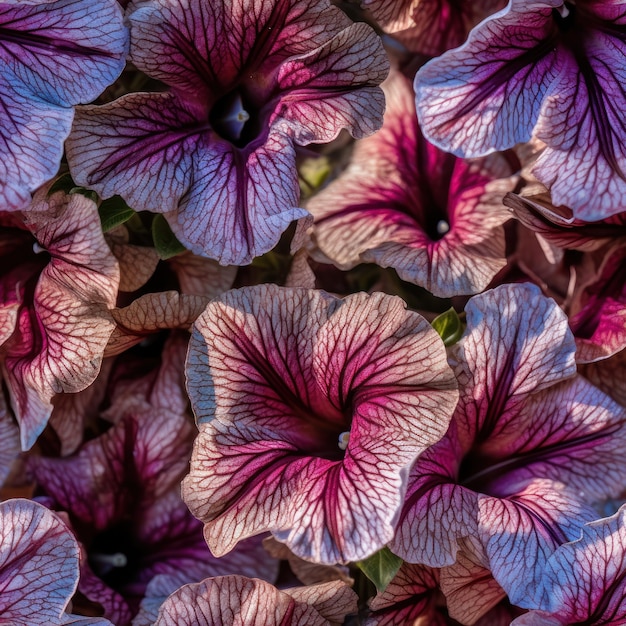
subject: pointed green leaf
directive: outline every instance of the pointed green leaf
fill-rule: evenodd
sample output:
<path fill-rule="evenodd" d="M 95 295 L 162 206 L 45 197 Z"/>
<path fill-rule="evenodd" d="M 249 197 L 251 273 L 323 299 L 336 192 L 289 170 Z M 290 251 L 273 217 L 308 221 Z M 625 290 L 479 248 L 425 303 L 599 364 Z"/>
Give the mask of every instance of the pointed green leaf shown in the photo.
<path fill-rule="evenodd" d="M 434 319 L 431 324 L 440 336 L 443 341 L 445 346 L 448 347 L 459 341 L 463 333 L 463 325 L 459 317 L 453 307 L 441 314 Z"/>
<path fill-rule="evenodd" d="M 103 201 L 99 208 L 99 214 L 103 231 L 107 232 L 120 225 L 128 221 L 135 214 L 134 210 L 130 208 L 120 196 L 114 196 Z"/>
<path fill-rule="evenodd" d="M 356 566 L 374 583 L 379 593 L 382 593 L 397 573 L 403 562 L 401 558 L 392 553 L 387 547 L 364 560 L 356 562 Z"/>
<path fill-rule="evenodd" d="M 163 215 L 157 214 L 152 223 L 152 234 L 154 245 L 161 259 L 168 259 L 185 251 L 186 249 L 176 238 Z"/>

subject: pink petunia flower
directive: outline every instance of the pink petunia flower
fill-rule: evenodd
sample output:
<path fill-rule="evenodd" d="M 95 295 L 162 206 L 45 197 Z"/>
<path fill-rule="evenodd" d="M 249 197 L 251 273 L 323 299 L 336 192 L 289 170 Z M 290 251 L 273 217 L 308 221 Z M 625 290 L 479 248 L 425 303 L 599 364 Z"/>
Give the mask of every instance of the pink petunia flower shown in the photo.
<path fill-rule="evenodd" d="M 409 80 L 394 71 L 382 86 L 388 102 L 382 129 L 371 137 L 357 142 L 351 164 L 346 172 L 306 204 L 315 217 L 314 240 L 319 250 L 341 269 L 350 269 L 360 263 L 375 263 L 380 266 L 394 268 L 402 279 L 420 285 L 440 297 L 474 294 L 483 290 L 506 262 L 503 223 L 512 217 L 501 202 L 505 193 L 512 190 L 516 182 L 514 174 L 515 165 L 499 154 L 472 161 L 457 158 L 438 149 L 424 139 L 415 116 L 414 94 Z"/>
<path fill-rule="evenodd" d="M 46 198 L 46 189 L 38 191 L 28 213 L 0 213 L 0 257 L 2 261 L 0 272 L 0 315 L 5 321 L 0 332 L 0 366 L 11 396 L 12 405 L 20 426 L 22 447 L 28 450 L 43 430 L 52 411 L 52 398 L 58 393 L 80 391 L 93 382 L 98 373 L 104 350 L 114 326 L 109 310 L 115 305 L 120 270 L 103 237 L 95 203 L 80 194 L 66 195 L 59 191 Z"/>
<path fill-rule="evenodd" d="M 412 469 L 398 531 L 389 549 L 406 560 L 438 567 L 455 564 L 458 549 L 469 550 L 483 567 L 491 570 L 498 581 L 513 570 L 515 579 L 508 592 L 514 605 L 536 582 L 547 557 L 559 545 L 577 537 L 582 524 L 596 517 L 590 503 L 621 492 L 625 467 L 619 451 L 626 437 L 626 411 L 575 373 L 575 344 L 563 312 L 533 285 L 506 285 L 472 298 L 466 307 L 468 330 L 451 357 L 460 387 L 460 400 L 446 436 L 419 458 Z"/>
<path fill-rule="evenodd" d="M 211 302 L 195 324 L 187 362 L 188 389 L 200 432 L 195 444 L 190 473 L 183 483 L 183 496 L 193 513 L 205 522 L 205 536 L 214 555 L 226 554 L 240 540 L 268 530 L 301 558 L 325 564 L 358 560 L 373 554 L 391 540 L 405 490 L 409 467 L 420 453 L 444 434 L 457 398 L 456 386 L 439 336 L 421 316 L 406 309 L 402 299 L 381 294 L 355 294 L 341 300 L 319 291 L 263 285 L 229 292 Z"/>
<path fill-rule="evenodd" d="M 128 5 L 127 17 L 131 30 L 130 60 L 141 70 L 170 86 L 164 93 L 132 93 L 102 107 L 81 107 L 66 149 L 74 180 L 96 190 L 105 198 L 119 193 L 134 209 L 163 212 L 176 236 L 192 251 L 228 264 L 243 265 L 272 248 L 291 221 L 308 216 L 298 205 L 299 197 L 294 146 L 330 141 L 346 128 L 357 138 L 371 133 L 381 125 L 384 100 L 379 85 L 389 68 L 380 40 L 366 23 L 355 24 L 327 0 L 214 1 L 200 0 L 137 0 Z"/>

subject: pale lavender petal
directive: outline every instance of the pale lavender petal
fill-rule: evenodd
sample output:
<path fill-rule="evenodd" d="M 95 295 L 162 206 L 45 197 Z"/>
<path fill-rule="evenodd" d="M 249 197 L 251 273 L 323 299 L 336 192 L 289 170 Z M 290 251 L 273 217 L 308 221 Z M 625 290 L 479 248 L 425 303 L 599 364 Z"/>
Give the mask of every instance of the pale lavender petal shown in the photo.
<path fill-rule="evenodd" d="M 483 442 L 507 427 L 508 421 L 502 418 L 504 411 L 512 411 L 528 394 L 537 392 L 574 375 L 576 370 L 574 358 L 575 345 L 564 314 L 553 300 L 544 297 L 536 286 L 529 284 L 502 285 L 471 299 L 466 308 L 468 331 L 456 348 L 458 355 L 457 376 L 466 391 L 462 393 L 458 411 L 461 416 L 459 420 L 460 436 L 468 447 L 478 435 Z"/>
<path fill-rule="evenodd" d="M 64 523 L 53 513 L 43 506 L 34 502 L 20 499 L 6 501 L 0 504 L 0 618 L 3 622 L 18 626 L 55 625 L 63 623 L 63 613 L 76 588 L 79 574 L 78 566 L 79 550 L 73 535 Z"/>
<path fill-rule="evenodd" d="M 304 209 L 298 208 L 299 194 L 295 164 L 295 152 L 290 139 L 281 132 L 272 132 L 264 143 L 243 158 L 238 150 L 227 142 L 220 140 L 205 144 L 194 164 L 199 171 L 193 186 L 183 199 L 176 211 L 166 212 L 166 216 L 173 231 L 180 241 L 193 252 L 218 259 L 222 265 L 247 265 L 254 258 L 272 249 L 291 222 L 308 215 Z"/>
<path fill-rule="evenodd" d="M 626 40 L 623 33 L 626 22 L 620 3 L 598 3 L 597 9 L 592 2 L 589 6 L 589 20 L 599 20 L 581 31 L 582 49 L 573 54 L 560 53 L 564 58 L 562 74 L 552 88 L 535 131 L 537 137 L 549 145 L 532 169 L 533 174 L 550 189 L 555 203 L 570 207 L 577 218 L 589 221 L 596 221 L 623 211 L 623 199 L 626 192 L 626 123 L 622 112 L 626 107 L 626 93 L 623 86 L 626 81 Z"/>
<path fill-rule="evenodd" d="M 528 141 L 539 118 L 543 101 L 560 74 L 560 60 L 551 38 L 554 27 L 552 11 L 562 4 L 561 0 L 544 0 L 534 3 L 530 9 L 524 0 L 511 0 L 507 8 L 486 20 L 472 31 L 464 45 L 429 62 L 417 73 L 415 84 L 418 115 L 426 137 L 436 145 L 459 156 L 480 156 Z"/>
<path fill-rule="evenodd" d="M 389 65 L 379 39 L 370 26 L 360 22 L 351 25 L 326 43 L 310 53 L 290 59 L 281 65 L 277 78 L 279 89 L 285 93 L 270 119 L 270 124 L 293 137 L 296 143 L 303 145 L 313 142 L 326 143 L 336 138 L 341 129 L 347 129 L 356 138 L 370 135 L 381 126 L 384 109 L 384 97 L 378 86 L 388 74 Z"/>
<path fill-rule="evenodd" d="M 28 86 L 33 96 L 49 103 L 67 107 L 92 100 L 117 78 L 124 67 L 128 48 L 128 33 L 123 23 L 122 12 L 116 0 L 58 0 L 51 2 L 24 3 L 18 0 L 3 0 L 0 10 L 0 27 L 3 31 L 2 49 L 10 67 L 10 71 Z"/>
<path fill-rule="evenodd" d="M 560 545 L 579 538 L 582 525 L 593 520 L 598 516 L 591 507 L 585 505 L 563 486 L 548 480 L 535 480 L 522 491 L 506 499 L 501 499 L 485 496 L 479 498 L 480 529 L 493 576 L 505 590 L 511 602 L 517 605 L 526 606 L 527 599 L 533 595 L 538 587 L 549 558 Z"/>
<path fill-rule="evenodd" d="M 184 498 L 195 514 L 206 522 L 206 537 L 214 554 L 225 554 L 240 539 L 269 529 L 299 557 L 327 564 L 362 559 L 383 547 L 393 536 L 393 528 L 405 487 L 408 468 L 419 453 L 443 435 L 456 397 L 439 342 L 419 315 L 406 311 L 403 301 L 380 294 L 355 294 L 341 301 L 321 292 L 263 286 L 230 292 L 209 305 L 195 326 L 187 364 L 188 388 L 201 433 L 196 442 L 191 473 L 184 483 Z"/>
<path fill-rule="evenodd" d="M 626 510 L 623 506 L 614 516 L 586 524 L 582 529 L 582 538 L 561 546 L 547 562 L 540 588 L 536 591 L 535 600 L 526 600 L 523 606 L 540 609 L 567 624 L 581 623 L 618 625 L 626 621 L 626 587 L 624 583 L 626 568 Z"/>
<path fill-rule="evenodd" d="M 66 144 L 68 161 L 73 179 L 79 184 L 94 189 L 103 199 L 120 194 L 133 209 L 165 212 L 175 210 L 182 197 L 189 191 L 193 177 L 193 156 L 197 150 L 198 139 L 203 130 L 187 104 L 169 93 L 141 93 L 128 95 L 104 106 L 87 106 L 78 108 L 71 135 Z"/>
<path fill-rule="evenodd" d="M 30 201 L 32 191 L 53 177 L 57 171 L 63 152 L 63 142 L 69 134 L 74 113 L 71 109 L 49 103 L 32 95 L 27 86 L 17 79 L 11 77 L 5 61 L 0 61 L 0 100 L 2 104 L 0 111 L 0 137 L 2 141 L 2 148 L 0 152 L 0 203 L 3 210 L 25 209 Z"/>
<path fill-rule="evenodd" d="M 493 461 L 475 475 L 472 484 L 494 495 L 507 495 L 517 490 L 516 484 L 523 484 L 536 477 L 547 478 L 564 483 L 588 502 L 616 495 L 623 487 L 623 477 L 626 470 L 626 462 L 618 451 L 626 447 L 625 410 L 579 375 L 572 379 L 531 396 L 522 407 L 499 417 L 503 428 L 500 434 L 494 432 L 489 439 L 480 446 L 480 455 Z"/>

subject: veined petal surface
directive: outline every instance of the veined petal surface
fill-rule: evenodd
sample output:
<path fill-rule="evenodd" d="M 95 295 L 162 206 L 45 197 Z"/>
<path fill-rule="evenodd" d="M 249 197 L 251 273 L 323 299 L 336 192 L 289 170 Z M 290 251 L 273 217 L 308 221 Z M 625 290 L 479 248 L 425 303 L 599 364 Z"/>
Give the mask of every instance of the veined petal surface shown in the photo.
<path fill-rule="evenodd" d="M 20 425 L 22 448 L 29 449 L 43 429 L 52 411 L 51 400 L 56 393 L 81 391 L 97 377 L 105 346 L 114 326 L 108 310 L 114 305 L 119 281 L 119 268 L 102 235 L 95 203 L 80 194 L 66 195 L 59 191 L 46 199 L 46 189 L 38 193 L 29 211 L 23 218 L 22 227 L 34 235 L 29 252 L 30 259 L 23 259 L 24 266 L 33 268 L 21 284 L 22 300 L 13 334 L 0 349 L 4 356 L 3 368 L 15 412 Z M 18 259 L 6 258 L 7 268 L 12 269 Z"/>
<path fill-rule="evenodd" d="M 187 363 L 187 385 L 200 430 L 194 449 L 191 472 L 184 482 L 183 497 L 195 515 L 206 522 L 205 535 L 214 554 L 226 554 L 240 539 L 269 530 L 299 557 L 327 564 L 362 559 L 383 547 L 393 537 L 393 527 L 403 495 L 409 466 L 426 447 L 444 435 L 457 395 L 439 338 L 418 314 L 407 311 L 402 300 L 380 294 L 354 294 L 341 301 L 323 292 L 264 285 L 230 292 L 210 303 L 194 328 Z"/>
<path fill-rule="evenodd" d="M 79 551 L 77 543 L 66 525 L 53 513 L 38 503 L 21 499 L 15 499 L 0 503 L 0 621 L 18 626 L 55 625 L 64 624 L 64 611 L 75 591 L 79 576 L 78 561 Z"/>
<path fill-rule="evenodd" d="M 503 155 L 494 155 L 473 161 L 466 161 L 445 153 L 424 140 L 415 115 L 414 95 L 408 80 L 398 72 L 393 72 L 382 87 L 388 100 L 385 121 L 380 131 L 356 144 L 351 164 L 345 173 L 309 201 L 306 206 L 315 216 L 314 242 L 322 253 L 342 269 L 349 269 L 362 262 L 372 262 L 383 267 L 393 267 L 402 279 L 418 284 L 440 297 L 477 293 L 484 289 L 505 263 L 503 223 L 511 217 L 500 200 L 515 185 L 514 169 Z"/>
<path fill-rule="evenodd" d="M 0 98 L 2 104 L 2 126 L 3 146 L 0 171 L 0 202 L 3 211 L 27 208 L 31 192 L 56 174 L 63 151 L 63 143 L 70 131 L 73 115 L 72 105 L 91 101 L 116 79 L 124 67 L 128 45 L 128 33 L 123 24 L 121 9 L 115 0 L 64 0 L 29 2 L 3 0 L 0 4 Z"/>
<path fill-rule="evenodd" d="M 242 576 L 226 576 L 209 579 L 195 585 L 186 585 L 170 596 L 163 605 L 154 626 L 332 626 L 338 626 L 343 623 L 346 615 L 357 611 L 357 596 L 345 583 L 337 581 L 318 585 L 280 591 L 268 583 L 257 579 L 248 579 Z"/>

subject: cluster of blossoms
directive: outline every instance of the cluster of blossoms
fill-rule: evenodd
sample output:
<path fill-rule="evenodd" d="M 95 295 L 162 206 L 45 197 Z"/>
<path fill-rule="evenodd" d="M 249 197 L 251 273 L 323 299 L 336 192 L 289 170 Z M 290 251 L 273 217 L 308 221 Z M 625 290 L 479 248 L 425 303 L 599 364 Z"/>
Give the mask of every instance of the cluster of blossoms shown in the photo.
<path fill-rule="evenodd" d="M 154 0 L 0 0 L 0 382 L 0 622 L 18 625 L 170 626 L 509 625 L 626 624 L 626 166 L 626 0 Z"/>

